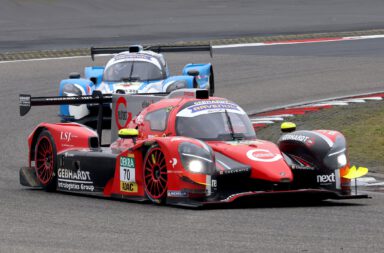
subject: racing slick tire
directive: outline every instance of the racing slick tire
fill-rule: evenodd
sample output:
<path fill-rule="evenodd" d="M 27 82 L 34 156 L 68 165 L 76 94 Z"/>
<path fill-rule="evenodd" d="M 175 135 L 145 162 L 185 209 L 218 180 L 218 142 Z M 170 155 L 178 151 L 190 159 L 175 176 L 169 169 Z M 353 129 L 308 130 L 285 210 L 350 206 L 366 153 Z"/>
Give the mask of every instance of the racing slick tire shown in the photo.
<path fill-rule="evenodd" d="M 211 74 L 209 78 L 209 86 L 208 88 L 209 92 L 209 96 L 214 96 L 215 89 L 214 84 L 214 74 L 212 66 L 211 68 Z"/>
<path fill-rule="evenodd" d="M 167 193 L 167 189 L 168 177 L 167 172 L 166 161 L 165 156 L 161 149 L 158 145 L 152 145 L 147 152 L 144 159 L 144 171 L 143 169 L 144 177 L 144 186 L 145 192 L 147 196 L 153 203 L 158 204 L 164 204 L 166 200 Z"/>
<path fill-rule="evenodd" d="M 52 136 L 48 130 L 43 130 L 39 135 L 36 142 L 34 160 L 35 158 L 35 169 L 37 178 L 42 186 L 47 191 L 55 191 L 57 184 L 56 176 L 57 172 L 57 155 L 56 146 Z"/>

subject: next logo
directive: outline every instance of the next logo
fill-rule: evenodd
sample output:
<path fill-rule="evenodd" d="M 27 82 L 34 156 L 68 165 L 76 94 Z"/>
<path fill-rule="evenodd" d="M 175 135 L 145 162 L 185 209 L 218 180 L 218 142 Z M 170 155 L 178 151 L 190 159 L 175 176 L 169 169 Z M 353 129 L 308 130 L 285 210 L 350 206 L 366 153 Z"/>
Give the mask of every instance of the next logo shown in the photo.
<path fill-rule="evenodd" d="M 336 182 L 336 178 L 334 173 L 333 173 L 329 175 L 317 175 L 317 182 L 321 184 L 322 183 L 332 183 Z"/>

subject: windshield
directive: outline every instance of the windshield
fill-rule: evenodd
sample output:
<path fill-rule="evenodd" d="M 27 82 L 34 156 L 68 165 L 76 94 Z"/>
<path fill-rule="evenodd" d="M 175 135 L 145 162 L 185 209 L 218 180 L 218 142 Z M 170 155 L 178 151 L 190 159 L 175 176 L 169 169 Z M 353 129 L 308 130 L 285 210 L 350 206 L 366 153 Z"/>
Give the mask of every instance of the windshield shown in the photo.
<path fill-rule="evenodd" d="M 236 106 L 231 109 L 219 109 L 214 103 L 207 105 L 203 105 L 204 109 L 198 112 L 194 111 L 197 105 L 192 105 L 183 109 L 177 114 L 176 121 L 176 131 L 177 135 L 190 137 L 198 139 L 209 140 L 222 140 L 226 141 L 256 138 L 254 129 L 247 115 L 241 108 L 234 104 L 227 101 L 225 101 L 224 107 L 231 108 L 227 105 Z M 217 107 L 214 109 L 211 107 Z"/>
<path fill-rule="evenodd" d="M 125 61 L 119 62 L 114 64 L 110 66 L 105 70 L 103 80 L 109 82 L 132 81 L 144 81 L 159 80 L 163 79 L 163 75 L 162 70 L 152 63 L 143 61 Z"/>

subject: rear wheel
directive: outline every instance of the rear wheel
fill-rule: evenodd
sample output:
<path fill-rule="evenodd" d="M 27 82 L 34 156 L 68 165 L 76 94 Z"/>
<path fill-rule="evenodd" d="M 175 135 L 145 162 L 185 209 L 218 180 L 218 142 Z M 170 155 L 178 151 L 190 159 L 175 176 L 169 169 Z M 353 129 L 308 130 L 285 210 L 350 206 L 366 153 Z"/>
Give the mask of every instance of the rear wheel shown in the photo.
<path fill-rule="evenodd" d="M 168 182 L 167 174 L 166 161 L 165 156 L 160 147 L 154 144 L 148 151 L 145 157 L 144 162 L 144 183 L 145 191 L 149 199 L 153 202 L 157 204 L 161 204 L 165 203 L 166 196 L 167 192 L 167 180 Z"/>
<path fill-rule="evenodd" d="M 209 96 L 214 96 L 215 89 L 214 84 L 214 76 L 213 69 L 212 66 L 210 71 L 211 73 L 209 79 Z"/>
<path fill-rule="evenodd" d="M 57 161 L 57 156 L 56 147 L 52 135 L 47 130 L 43 130 L 38 136 L 35 148 L 35 167 L 36 175 L 43 188 L 48 191 L 52 191 L 56 189 L 57 179 L 56 181 Z"/>

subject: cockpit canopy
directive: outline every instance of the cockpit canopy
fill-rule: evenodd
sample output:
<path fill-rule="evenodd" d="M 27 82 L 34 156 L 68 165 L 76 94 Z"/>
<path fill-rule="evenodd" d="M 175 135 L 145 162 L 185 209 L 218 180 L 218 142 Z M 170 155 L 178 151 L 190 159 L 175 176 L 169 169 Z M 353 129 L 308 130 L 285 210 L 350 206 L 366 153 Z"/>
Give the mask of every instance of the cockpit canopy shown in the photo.
<path fill-rule="evenodd" d="M 109 82 L 119 82 L 124 81 L 131 82 L 136 81 L 141 82 L 148 81 L 161 80 L 166 78 L 163 69 L 155 64 L 151 62 L 146 61 L 128 60 L 120 61 L 110 65 L 106 67 L 103 77 L 104 81 Z"/>
<path fill-rule="evenodd" d="M 249 139 L 256 138 L 256 135 L 253 126 L 244 110 L 236 104 L 226 100 L 203 100 L 199 101 L 195 101 L 185 104 L 176 116 L 176 134 L 180 136 L 185 136 L 203 140 L 216 140 L 227 141 L 243 139 Z"/>

